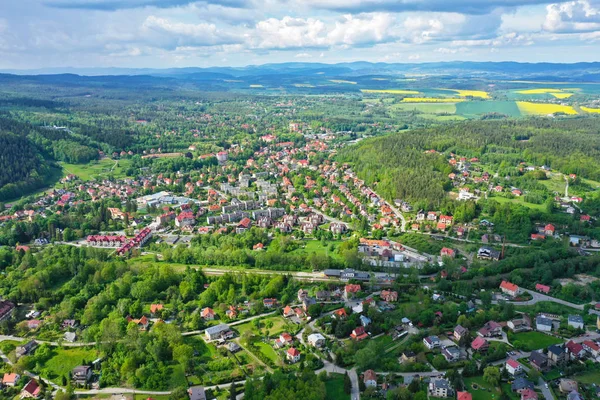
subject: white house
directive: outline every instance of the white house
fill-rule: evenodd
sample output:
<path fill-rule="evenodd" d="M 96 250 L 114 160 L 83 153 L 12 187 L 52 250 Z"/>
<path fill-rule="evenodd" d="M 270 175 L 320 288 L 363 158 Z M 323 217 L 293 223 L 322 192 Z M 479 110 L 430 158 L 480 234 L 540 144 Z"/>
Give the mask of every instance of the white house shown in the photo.
<path fill-rule="evenodd" d="M 423 339 L 423 342 L 426 347 L 430 350 L 435 349 L 433 348 L 438 348 L 441 346 L 441 342 L 439 338 L 436 336 L 428 336 Z"/>

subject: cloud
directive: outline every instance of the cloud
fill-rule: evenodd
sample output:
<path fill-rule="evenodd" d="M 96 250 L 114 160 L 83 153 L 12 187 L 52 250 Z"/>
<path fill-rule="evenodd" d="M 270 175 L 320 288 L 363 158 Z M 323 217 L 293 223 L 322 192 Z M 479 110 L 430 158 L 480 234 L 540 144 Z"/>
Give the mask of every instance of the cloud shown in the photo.
<path fill-rule="evenodd" d="M 550 32 L 559 33 L 589 32 L 600 31 L 600 8 L 596 8 L 589 0 L 580 0 L 557 4 L 553 4 L 546 7 L 547 13 L 546 18 L 543 24 L 543 29 Z"/>
<path fill-rule="evenodd" d="M 511 46 L 529 46 L 535 43 L 531 35 L 527 34 L 520 34 L 515 32 L 511 32 L 496 37 L 492 39 L 478 39 L 454 40 L 449 44 L 453 47 L 474 47 L 483 46 L 487 47 L 492 46 L 496 47 Z"/>
<path fill-rule="evenodd" d="M 146 7 L 167 8 L 182 6 L 198 2 L 198 0 L 47 0 L 43 3 L 49 7 L 71 9 L 83 9 L 109 11 L 113 11 L 121 9 L 126 9 Z M 221 6 L 242 8 L 248 4 L 248 0 L 202 0 L 201 3 L 221 5 Z"/>
<path fill-rule="evenodd" d="M 373 12 L 377 11 L 398 12 L 457 12 L 467 14 L 475 14 L 477 15 L 486 14 L 498 8 L 511 8 L 530 5 L 548 4 L 554 2 L 551 0 L 456 0 L 452 1 L 448 0 L 295 0 L 313 7 L 342 12 Z"/>
<path fill-rule="evenodd" d="M 149 43 L 161 48 L 194 47 L 203 47 L 238 43 L 242 41 L 242 38 L 232 33 L 221 31 L 213 24 L 204 23 L 196 24 L 177 22 L 155 16 L 148 16 L 144 22 L 140 30 L 140 36 Z"/>
<path fill-rule="evenodd" d="M 332 24 L 313 18 L 295 18 L 287 15 L 281 19 L 272 18 L 258 22 L 253 32 L 247 33 L 247 37 L 252 47 L 263 49 L 287 49 L 310 48 L 324 48 L 334 46 L 341 46 L 345 48 L 384 42 L 394 38 L 393 25 L 394 20 L 389 14 L 381 13 L 358 16 L 346 15 L 341 19 Z"/>

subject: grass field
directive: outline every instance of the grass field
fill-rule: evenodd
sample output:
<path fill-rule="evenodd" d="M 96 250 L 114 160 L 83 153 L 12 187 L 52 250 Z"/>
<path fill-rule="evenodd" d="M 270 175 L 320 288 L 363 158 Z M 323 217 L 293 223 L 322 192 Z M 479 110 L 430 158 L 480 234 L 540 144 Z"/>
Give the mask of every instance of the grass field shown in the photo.
<path fill-rule="evenodd" d="M 513 117 L 517 117 L 521 116 L 521 112 L 517 104 L 513 101 L 468 101 L 456 104 L 456 113 L 468 117 L 476 117 L 483 114 L 494 113 L 504 114 Z"/>
<path fill-rule="evenodd" d="M 289 324 L 283 317 L 279 315 L 274 316 L 260 319 L 261 326 L 262 331 L 268 330 L 270 336 L 278 335 L 286 330 Z M 252 322 L 252 321 L 243 324 L 237 325 L 234 327 L 241 335 L 247 331 L 251 331 L 255 333 L 258 333 Z M 267 329 L 265 325 L 270 321 L 273 325 L 271 328 Z"/>
<path fill-rule="evenodd" d="M 538 103 L 526 102 L 520 101 L 516 104 L 523 115 L 548 115 L 558 113 L 564 113 L 570 115 L 576 115 L 577 111 L 571 106 L 554 104 Z"/>
<path fill-rule="evenodd" d="M 522 205 L 529 208 L 534 209 L 541 211 L 545 210 L 544 209 L 544 205 L 542 204 L 536 204 L 525 202 L 524 197 L 517 197 L 510 199 L 505 197 L 499 196 L 495 196 L 493 197 L 489 197 L 490 200 L 492 200 L 496 201 L 501 204 L 506 203 L 514 203 Z"/>
<path fill-rule="evenodd" d="M 279 360 L 279 357 L 271 345 L 266 343 L 261 342 L 257 342 L 256 345 L 262 354 L 264 354 L 267 358 L 273 362 L 273 364 L 277 364 Z"/>
<path fill-rule="evenodd" d="M 529 351 L 538 349 L 545 348 L 553 344 L 556 344 L 564 342 L 562 340 L 539 332 L 531 331 L 533 332 L 524 332 L 515 334 L 511 339 L 511 343 L 518 348 Z M 520 346 L 516 346 L 517 340 L 520 344 Z"/>
<path fill-rule="evenodd" d="M 596 384 L 600 383 L 600 371 L 590 371 L 584 373 L 580 375 L 575 376 L 572 378 L 579 382 L 585 384 L 591 384 L 595 383 Z"/>
<path fill-rule="evenodd" d="M 289 252 L 290 254 L 299 255 L 309 255 L 313 253 L 317 254 L 321 254 L 330 256 L 335 259 L 342 260 L 341 256 L 335 251 L 342 242 L 340 241 L 328 241 L 324 246 L 320 240 L 305 240 L 301 243 L 305 246 Z M 329 249 L 332 244 L 333 246 L 333 251 Z"/>
<path fill-rule="evenodd" d="M 111 175 L 116 178 L 120 178 L 125 176 L 125 171 L 131 164 L 131 160 L 120 160 L 102 159 L 104 160 L 94 161 L 87 164 L 70 164 L 61 162 L 60 165 L 62 166 L 64 175 L 73 174 L 85 181 L 102 178 Z"/>
<path fill-rule="evenodd" d="M 97 358 L 98 354 L 96 350 L 87 350 L 83 348 L 71 348 L 67 349 L 57 348 L 52 349 L 53 356 L 41 368 L 40 375 L 46 376 L 50 379 L 55 379 L 64 376 L 68 376 L 72 369 L 82 364 L 84 361 L 89 363 Z"/>
<path fill-rule="evenodd" d="M 486 91 L 471 90 L 467 90 L 447 89 L 440 89 L 438 90 L 442 90 L 454 92 L 458 94 L 459 96 L 464 97 L 475 97 L 484 99 L 488 99 L 490 98 L 489 93 L 485 92 Z"/>
<path fill-rule="evenodd" d="M 344 392 L 344 375 L 342 374 L 331 373 L 328 380 L 325 382 L 326 392 L 326 398 L 332 400 L 349 400 L 351 396 Z"/>
<path fill-rule="evenodd" d="M 455 114 L 457 109 L 457 105 L 452 103 L 416 103 L 406 104 L 402 103 L 400 104 L 395 104 L 390 106 L 390 111 L 416 111 L 421 112 L 427 114 Z"/>
<path fill-rule="evenodd" d="M 408 95 L 416 95 L 420 93 L 421 92 L 409 90 L 395 89 L 385 89 L 381 90 L 369 89 L 362 89 L 361 92 L 371 94 L 387 94 Z"/>
<path fill-rule="evenodd" d="M 472 394 L 472 400 L 483 400 L 498 399 L 500 396 L 500 390 L 497 388 L 493 388 L 490 384 L 485 381 L 482 376 L 477 377 L 465 378 L 464 381 L 465 389 Z M 477 385 L 477 389 L 473 389 L 473 384 Z"/>
<path fill-rule="evenodd" d="M 567 89 L 543 88 L 539 88 L 535 89 L 521 90 L 515 93 L 526 95 L 530 95 L 547 94 L 551 95 L 556 98 L 561 99 L 566 99 L 572 97 L 573 93 L 566 92 L 566 90 L 576 90 L 574 89 Z"/>
<path fill-rule="evenodd" d="M 454 98 L 440 98 L 410 97 L 411 98 L 406 98 L 402 99 L 403 102 L 408 103 L 456 103 L 466 101 L 466 99 Z"/>
<path fill-rule="evenodd" d="M 583 106 L 579 107 L 584 111 L 590 113 L 595 113 L 600 114 L 600 109 L 590 108 Z"/>

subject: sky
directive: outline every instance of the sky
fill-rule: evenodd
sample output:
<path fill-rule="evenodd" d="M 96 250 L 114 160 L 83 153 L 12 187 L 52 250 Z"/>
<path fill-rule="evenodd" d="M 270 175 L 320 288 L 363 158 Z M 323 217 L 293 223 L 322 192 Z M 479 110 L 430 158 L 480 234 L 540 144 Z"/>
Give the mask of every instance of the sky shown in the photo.
<path fill-rule="evenodd" d="M 460 60 L 471 61 L 571 62 L 600 61 L 600 0 L 581 0 L 562 2 L 546 0 L 200 0 L 0 0 L 0 69 L 27 69 L 69 67 L 115 67 L 148 68 L 230 66 L 286 62 L 317 62 L 332 63 L 354 61 L 405 63 Z"/>

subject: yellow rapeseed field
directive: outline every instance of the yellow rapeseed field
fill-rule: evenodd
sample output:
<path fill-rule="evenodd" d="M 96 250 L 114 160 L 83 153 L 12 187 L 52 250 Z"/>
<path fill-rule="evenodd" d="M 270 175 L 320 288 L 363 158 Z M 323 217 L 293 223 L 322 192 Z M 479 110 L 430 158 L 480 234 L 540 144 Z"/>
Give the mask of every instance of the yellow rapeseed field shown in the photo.
<path fill-rule="evenodd" d="M 600 114 L 600 109 L 590 108 L 583 106 L 579 107 L 584 111 L 590 113 L 596 113 Z"/>
<path fill-rule="evenodd" d="M 410 95 L 415 95 L 420 93 L 421 92 L 411 90 L 391 89 L 378 90 L 366 89 L 364 89 L 360 90 L 364 93 L 378 94 L 389 94 Z"/>
<path fill-rule="evenodd" d="M 446 89 L 438 89 L 441 90 L 456 92 L 459 96 L 464 97 L 477 97 L 485 99 L 489 99 L 490 98 L 489 93 L 485 92 L 486 91 L 468 90 Z"/>
<path fill-rule="evenodd" d="M 548 115 L 561 112 L 567 114 L 572 115 L 576 115 L 577 111 L 571 106 L 554 104 L 540 103 L 525 102 L 519 101 L 517 105 L 522 114 L 527 115 Z"/>
<path fill-rule="evenodd" d="M 566 99 L 571 97 L 574 94 L 569 92 L 577 91 L 581 90 L 577 88 L 565 89 L 541 88 L 531 89 L 518 91 L 515 93 L 522 94 L 549 94 L 556 98 L 561 99 Z"/>
<path fill-rule="evenodd" d="M 413 97 L 409 98 L 406 98 L 402 99 L 402 102 L 411 103 L 453 103 L 466 101 L 466 99 L 452 98 L 420 98 Z"/>

